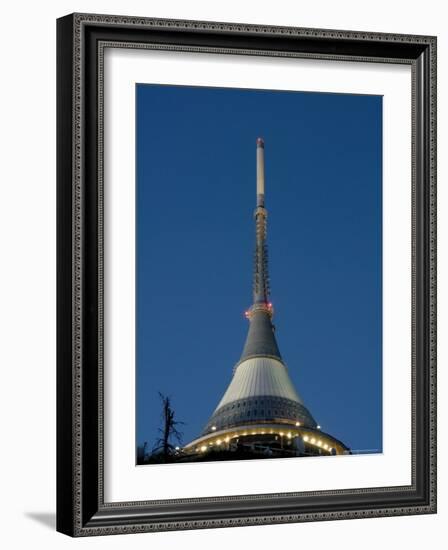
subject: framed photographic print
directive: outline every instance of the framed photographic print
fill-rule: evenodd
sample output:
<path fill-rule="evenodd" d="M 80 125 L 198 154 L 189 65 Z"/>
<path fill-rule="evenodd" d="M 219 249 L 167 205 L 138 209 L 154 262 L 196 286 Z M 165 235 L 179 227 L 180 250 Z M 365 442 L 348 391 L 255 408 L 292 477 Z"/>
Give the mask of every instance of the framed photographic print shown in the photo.
<path fill-rule="evenodd" d="M 74 536 L 433 513 L 436 509 L 436 37 L 431 37 L 83 14 L 58 19 L 58 455 L 57 530 Z"/>

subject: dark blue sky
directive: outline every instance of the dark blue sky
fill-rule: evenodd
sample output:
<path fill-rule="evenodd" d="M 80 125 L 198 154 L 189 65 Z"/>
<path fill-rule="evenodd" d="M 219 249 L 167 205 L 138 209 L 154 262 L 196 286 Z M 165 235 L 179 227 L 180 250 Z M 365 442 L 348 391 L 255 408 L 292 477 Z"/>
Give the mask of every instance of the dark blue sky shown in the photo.
<path fill-rule="evenodd" d="M 178 419 L 183 421 L 184 443 L 198 436 L 230 382 L 233 366 L 239 359 L 249 325 L 243 314 L 252 301 L 251 287 L 256 187 L 256 137 L 265 139 L 266 197 L 271 286 L 277 340 L 292 379 L 304 402 L 323 429 L 355 450 L 382 449 L 381 270 L 382 97 L 374 96 L 145 85 L 137 85 L 137 441 L 153 445 L 160 422 L 161 407 L 158 391 L 171 396 Z"/>

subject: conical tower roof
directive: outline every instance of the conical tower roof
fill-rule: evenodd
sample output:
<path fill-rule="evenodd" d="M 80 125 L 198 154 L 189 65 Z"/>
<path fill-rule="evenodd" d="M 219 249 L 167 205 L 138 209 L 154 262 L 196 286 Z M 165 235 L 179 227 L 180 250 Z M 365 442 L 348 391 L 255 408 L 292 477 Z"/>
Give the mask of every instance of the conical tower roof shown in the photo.
<path fill-rule="evenodd" d="M 257 206 L 255 211 L 256 239 L 253 285 L 253 304 L 246 313 L 250 323 L 248 333 L 241 357 L 234 369 L 233 376 L 229 386 L 204 429 L 203 435 L 236 427 L 256 423 L 284 423 L 312 428 L 316 428 L 317 424 L 296 391 L 289 376 L 287 368 L 282 359 L 276 339 L 272 322 L 273 308 L 269 298 L 270 290 L 269 285 L 267 243 L 267 212 L 265 208 L 264 165 L 264 142 L 260 137 L 257 141 Z"/>

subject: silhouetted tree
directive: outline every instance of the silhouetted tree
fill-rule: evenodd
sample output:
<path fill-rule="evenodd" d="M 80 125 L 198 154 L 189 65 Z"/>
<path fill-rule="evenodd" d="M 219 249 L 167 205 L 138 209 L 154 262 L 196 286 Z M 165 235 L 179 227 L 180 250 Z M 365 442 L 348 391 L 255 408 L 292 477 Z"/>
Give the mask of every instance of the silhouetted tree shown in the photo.
<path fill-rule="evenodd" d="M 160 392 L 158 392 L 162 402 L 162 412 L 161 416 L 162 422 L 162 427 L 158 430 L 161 435 L 156 441 L 153 451 L 161 454 L 164 461 L 167 461 L 173 453 L 175 449 L 175 445 L 172 444 L 173 440 L 177 441 L 180 445 L 182 441 L 182 433 L 176 427 L 185 423 L 183 422 L 175 420 L 175 413 L 171 405 L 171 401 L 170 397 L 164 395 Z"/>
<path fill-rule="evenodd" d="M 144 464 L 147 458 L 147 443 L 146 441 L 142 444 L 144 445 L 139 445 L 137 448 L 137 464 Z"/>

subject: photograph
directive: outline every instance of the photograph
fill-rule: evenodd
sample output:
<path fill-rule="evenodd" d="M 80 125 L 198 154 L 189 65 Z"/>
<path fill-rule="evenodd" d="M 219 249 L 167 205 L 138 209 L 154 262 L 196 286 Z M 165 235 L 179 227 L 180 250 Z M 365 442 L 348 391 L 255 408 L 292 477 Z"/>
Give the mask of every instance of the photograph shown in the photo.
<path fill-rule="evenodd" d="M 436 372 L 437 352 L 436 244 L 437 36 L 418 31 L 404 34 L 395 20 L 389 31 L 280 25 L 207 20 L 73 12 L 57 19 L 57 531 L 75 537 L 250 526 L 433 514 L 437 512 Z"/>
<path fill-rule="evenodd" d="M 135 270 L 136 336 L 136 466 L 232 460 L 314 458 L 333 460 L 340 455 L 383 453 L 382 378 L 382 205 L 383 97 L 379 95 L 149 84 L 135 84 L 136 236 Z"/>

